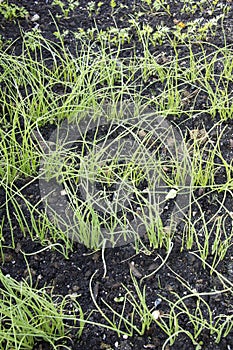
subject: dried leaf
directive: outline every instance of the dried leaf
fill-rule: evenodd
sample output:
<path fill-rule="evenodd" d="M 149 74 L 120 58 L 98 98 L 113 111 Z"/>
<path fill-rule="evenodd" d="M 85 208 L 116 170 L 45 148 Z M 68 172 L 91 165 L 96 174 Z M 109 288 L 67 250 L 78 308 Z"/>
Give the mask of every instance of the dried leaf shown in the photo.
<path fill-rule="evenodd" d="M 186 27 L 186 24 L 183 22 L 181 21 L 176 25 L 183 29 L 184 28 Z"/>
<path fill-rule="evenodd" d="M 166 200 L 174 199 L 177 195 L 177 190 L 173 189 L 171 189 L 166 196 L 165 199 Z"/>
<path fill-rule="evenodd" d="M 175 19 L 173 20 L 174 24 L 183 29 L 184 28 L 186 27 L 186 24 L 183 22 L 179 20 Z"/>
<path fill-rule="evenodd" d="M 208 133 L 204 128 L 202 129 L 197 129 L 189 130 L 190 136 L 191 139 L 198 142 L 198 144 L 202 144 L 206 142 L 209 138 Z"/>
<path fill-rule="evenodd" d="M 135 277 L 140 278 L 142 277 L 142 275 L 139 271 L 135 266 L 133 260 L 129 265 L 130 269 L 132 273 Z"/>

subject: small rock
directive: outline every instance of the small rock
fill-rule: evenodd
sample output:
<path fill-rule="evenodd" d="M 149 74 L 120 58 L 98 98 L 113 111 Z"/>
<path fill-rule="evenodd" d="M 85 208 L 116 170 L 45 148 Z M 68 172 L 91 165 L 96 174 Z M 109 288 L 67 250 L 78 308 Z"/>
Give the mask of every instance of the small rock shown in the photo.
<path fill-rule="evenodd" d="M 72 285 L 72 289 L 75 293 L 76 292 L 81 288 L 79 286 L 75 285 L 73 287 Z"/>
<path fill-rule="evenodd" d="M 37 14 L 36 14 L 31 17 L 31 21 L 34 22 L 38 21 L 40 18 L 41 17 Z"/>
<path fill-rule="evenodd" d="M 154 320 L 158 320 L 159 319 L 161 314 L 159 310 L 155 310 L 152 312 L 152 316 Z"/>

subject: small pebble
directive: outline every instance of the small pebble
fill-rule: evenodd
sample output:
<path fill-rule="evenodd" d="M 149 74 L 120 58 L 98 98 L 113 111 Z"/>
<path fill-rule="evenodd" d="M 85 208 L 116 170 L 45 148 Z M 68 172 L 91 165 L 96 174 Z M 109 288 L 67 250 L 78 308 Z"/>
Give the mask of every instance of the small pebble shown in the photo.
<path fill-rule="evenodd" d="M 155 310 L 152 312 L 152 316 L 154 320 L 158 320 L 160 316 L 160 311 L 159 310 Z"/>
<path fill-rule="evenodd" d="M 161 304 L 162 300 L 161 298 L 157 298 L 154 303 L 155 308 L 156 308 Z"/>
<path fill-rule="evenodd" d="M 38 21 L 40 18 L 41 17 L 37 14 L 36 14 L 31 17 L 31 21 L 34 22 Z"/>

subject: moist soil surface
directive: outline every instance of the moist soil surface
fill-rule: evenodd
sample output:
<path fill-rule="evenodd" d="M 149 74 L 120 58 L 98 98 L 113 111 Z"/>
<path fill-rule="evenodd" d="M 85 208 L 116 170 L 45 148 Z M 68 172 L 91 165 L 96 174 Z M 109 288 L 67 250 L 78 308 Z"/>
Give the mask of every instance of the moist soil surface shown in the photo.
<path fill-rule="evenodd" d="M 201 260 L 182 247 L 183 227 L 179 226 L 173 240 L 173 246 L 165 264 L 158 268 L 168 254 L 164 248 L 148 251 L 142 251 L 137 254 L 130 244 L 112 249 L 106 247 L 104 255 L 107 268 L 106 277 L 101 251 L 94 252 L 76 242 L 66 258 L 58 251 L 49 249 L 41 250 L 42 246 L 37 242 L 23 236 L 12 213 L 16 249 L 5 249 L 5 259 L 1 267 L 2 271 L 19 281 L 28 277 L 28 269 L 22 252 L 35 254 L 27 256 L 34 287 L 51 286 L 52 293 L 64 295 L 78 293 L 78 300 L 86 314 L 95 308 L 90 292 L 89 286 L 91 277 L 95 273 L 92 284 L 96 300 L 109 317 L 112 317 L 103 301 L 104 300 L 118 311 L 123 306 L 115 300 L 125 293 L 122 284 L 130 290 L 134 290 L 130 269 L 137 280 L 159 269 L 156 273 L 145 279 L 142 285 L 146 285 L 148 307 L 153 308 L 156 300 L 161 296 L 169 300 L 176 300 L 175 293 L 182 297 L 191 291 L 206 292 L 221 290 L 222 286 L 215 274 L 210 274 L 208 268 L 204 269 Z M 68 31 L 65 37 L 65 46 L 75 54 L 77 44 L 71 34 L 80 28 L 86 31 L 96 26 L 103 30 L 116 26 L 120 29 L 125 27 L 131 15 L 140 12 L 139 25 L 148 24 L 154 28 L 165 23 L 169 27 L 185 24 L 190 20 L 201 19 L 206 21 L 221 14 L 223 6 L 230 6 L 230 11 L 219 27 L 223 26 L 225 31 L 225 39 L 222 31 L 217 29 L 214 36 L 211 32 L 207 36 L 205 50 L 210 53 L 223 45 L 226 39 L 227 44 L 232 44 L 232 1 L 218 1 L 221 5 L 212 13 L 210 4 L 203 9 L 197 9 L 193 13 L 181 12 L 184 2 L 166 1 L 170 6 L 170 14 L 161 11 L 155 15 L 149 8 L 145 1 L 116 1 L 116 7 L 110 5 L 110 1 L 104 1 L 98 8 L 98 2 L 88 2 L 80 0 L 76 9 L 70 12 L 66 18 L 58 5 L 53 5 L 51 0 L 34 0 L 8 1 L 28 10 L 27 17 L 8 20 L 0 14 L 0 33 L 4 45 L 12 43 L 8 51 L 15 55 L 21 55 L 22 34 L 36 28 L 40 30 L 43 36 L 52 41 L 56 41 L 54 34 L 58 26 L 61 33 Z M 142 336 L 136 333 L 131 337 L 122 336 L 118 337 L 116 333 L 106 328 L 86 324 L 81 339 L 78 339 L 75 333 L 70 335 L 71 340 L 63 344 L 70 349 L 117 349 L 122 350 L 161 349 L 167 337 L 154 321 Z M 173 122 L 179 125 L 184 136 L 188 134 L 188 130 L 203 129 L 210 132 L 209 136 L 214 143 L 218 134 L 224 129 L 220 144 L 223 157 L 229 163 L 233 158 L 233 119 L 221 122 L 218 130 L 210 131 L 214 124 L 219 121 L 218 114 L 214 120 L 207 114 L 187 119 L 170 117 Z M 195 193 L 197 200 L 208 222 L 218 211 L 221 203 L 232 214 L 232 194 L 214 193 L 206 188 Z M 216 317 L 221 314 L 230 315 L 233 311 L 231 293 L 207 295 L 204 297 Z M 224 349 L 228 350 L 233 349 L 233 335 L 232 331 L 216 345 L 214 335 L 204 328 L 198 339 L 200 349 Z M 225 258 L 218 264 L 217 271 L 233 283 L 233 249 L 231 245 Z M 198 349 L 184 333 L 179 334 L 173 346 L 166 345 L 165 349 Z M 36 181 L 24 188 L 24 196 L 32 203 L 36 203 L 40 198 L 39 185 Z M 152 52 L 164 58 L 175 54 L 166 39 L 162 45 L 150 48 Z M 208 96 L 200 93 L 195 102 L 195 108 L 200 109 L 208 103 Z M 131 49 L 140 55 L 141 43 L 136 40 L 126 45 L 128 55 Z M 184 314 L 180 319 L 181 326 L 193 333 L 193 326 Z M 48 140 L 54 128 L 50 124 L 41 129 L 44 138 Z M 226 215 L 226 232 L 231 232 L 232 219 L 223 208 L 222 215 Z M 226 175 L 222 167 L 216 174 L 216 183 L 223 183 Z M 168 303 L 164 299 L 158 307 L 162 316 L 168 311 Z M 52 349 L 50 345 L 38 340 L 33 349 Z M 12 241 L 7 226 L 3 228 L 5 246 Z M 93 312 L 89 320 L 101 323 L 104 321 L 100 314 Z M 190 310 L 196 305 L 196 298 L 187 298 L 186 304 Z M 151 83 L 144 87 L 145 94 L 150 95 L 152 89 L 157 89 Z M 195 202 L 191 208 L 196 218 L 200 213 L 199 208 Z M 28 179 L 18 180 L 17 186 L 21 187 L 28 183 Z M 180 47 L 180 57 L 187 55 L 187 49 Z M 124 312 L 129 317 L 132 310 L 128 304 Z M 4 192 L 2 189 L 0 195 L 2 205 L 4 202 Z M 193 102 L 191 97 L 187 101 L 187 110 Z M 211 265 L 213 258 L 210 253 L 207 262 Z M 5 213 L 4 204 L 1 208 L 1 216 Z M 198 52 L 199 48 L 193 45 L 193 51 Z M 187 86 L 187 91 L 192 93 L 191 87 Z M 199 227 L 201 237 L 203 227 Z M 214 241 L 214 233 L 209 239 Z M 132 29 L 132 38 L 136 37 Z M 194 245 L 192 251 L 198 250 Z"/>

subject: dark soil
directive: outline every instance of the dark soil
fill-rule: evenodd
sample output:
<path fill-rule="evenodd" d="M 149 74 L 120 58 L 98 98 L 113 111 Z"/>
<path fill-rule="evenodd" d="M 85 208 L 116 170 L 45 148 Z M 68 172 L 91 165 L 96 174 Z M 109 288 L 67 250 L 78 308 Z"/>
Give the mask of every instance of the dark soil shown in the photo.
<path fill-rule="evenodd" d="M 52 286 L 54 294 L 66 295 L 78 292 L 78 299 L 86 315 L 95 307 L 90 295 L 89 285 L 91 276 L 97 271 L 93 280 L 97 301 L 104 311 L 112 318 L 102 300 L 103 299 L 113 307 L 120 310 L 121 306 L 113 300 L 124 293 L 123 283 L 129 290 L 134 290 L 129 265 L 133 261 L 142 277 L 156 269 L 166 256 L 165 248 L 151 251 L 151 255 L 140 253 L 136 255 L 132 245 L 104 250 L 107 267 L 107 276 L 103 278 L 104 270 L 100 252 L 93 253 L 82 245 L 75 243 L 67 259 L 60 253 L 49 249 L 28 257 L 34 287 Z M 70 51 L 75 53 L 76 47 L 72 32 L 80 28 L 86 30 L 97 25 L 100 30 L 117 25 L 119 29 L 127 26 L 130 15 L 140 12 L 145 12 L 138 20 L 140 24 L 147 23 L 154 27 L 165 23 L 170 28 L 180 21 L 185 23 L 191 19 L 201 18 L 205 21 L 222 13 L 221 5 L 211 15 L 210 6 L 201 10 L 197 8 L 194 14 L 180 13 L 184 2 L 166 1 L 170 6 L 170 17 L 167 13 L 153 14 L 144 2 L 137 0 L 126 0 L 116 1 L 117 5 L 114 12 L 106 0 L 97 13 L 88 11 L 88 1 L 80 0 L 78 8 L 65 19 L 59 7 L 52 5 L 52 0 L 18 0 L 8 2 L 25 7 L 28 12 L 28 17 L 9 20 L 0 15 L 0 32 L 4 49 L 8 43 L 12 43 L 10 50 L 12 54 L 21 55 L 21 34 L 38 27 L 44 36 L 52 41 L 57 40 L 53 34 L 57 31 L 56 22 L 61 33 L 66 30 L 70 31 L 65 39 L 65 44 Z M 183 280 L 190 289 L 205 293 L 223 288 L 215 274 L 210 275 L 209 270 L 203 268 L 201 261 L 184 248 L 181 252 L 182 225 L 180 226 L 173 241 L 174 245 L 166 264 L 153 276 L 145 280 L 147 291 L 147 304 L 151 309 L 159 295 L 169 300 L 176 300 L 175 292 L 181 297 L 190 292 L 181 282 Z M 142 337 L 136 334 L 131 337 L 118 337 L 116 333 L 96 326 L 86 325 L 81 338 L 77 338 L 75 334 L 71 334 L 72 341 L 63 344 L 72 350 L 96 349 L 140 350 L 146 348 L 161 349 L 167 337 L 154 322 Z M 13 215 L 12 216 L 16 246 L 15 250 L 5 249 L 5 259 L 1 267 L 2 271 L 19 281 L 28 277 L 28 270 L 21 250 L 26 253 L 37 252 L 42 246 L 28 237 L 24 238 Z M 196 194 L 199 204 L 208 220 L 214 217 L 219 208 L 219 202 L 223 202 L 228 211 L 232 214 L 232 193 L 228 192 L 225 197 L 222 193 L 210 192 L 206 189 Z M 205 299 L 216 317 L 221 314 L 230 315 L 233 311 L 232 293 L 205 295 Z M 233 335 L 232 331 L 216 345 L 214 335 L 203 329 L 198 339 L 202 349 L 215 350 L 233 349 Z M 188 129 L 192 130 L 197 128 L 209 130 L 220 118 L 213 120 L 207 114 L 187 120 L 170 118 L 179 125 L 185 136 Z M 224 158 L 229 162 L 233 159 L 233 118 L 221 124 L 220 129 L 226 128 L 220 142 Z M 233 246 L 230 247 L 225 258 L 218 266 L 218 272 L 233 282 L 232 264 Z M 223 25 L 225 29 L 227 44 L 232 44 L 233 32 L 232 14 L 233 14 L 231 1 L 218 1 L 223 6 L 231 6 L 231 10 L 224 20 Z M 216 49 L 212 44 L 221 47 L 224 42 L 222 32 L 217 30 L 215 37 L 209 32 L 205 47 L 208 53 Z M 196 349 L 187 336 L 182 332 L 171 347 L 167 345 L 165 349 Z M 36 203 L 40 198 L 39 184 L 35 182 L 25 188 L 24 195 L 31 203 Z M 171 47 L 166 40 L 162 46 L 151 47 L 153 54 L 175 55 Z M 232 230 L 232 220 L 225 210 L 220 213 L 226 216 L 225 228 L 228 233 Z M 196 108 L 199 109 L 207 103 L 207 98 L 204 94 L 196 100 Z M 192 326 L 185 315 L 180 321 L 181 325 L 192 333 Z M 227 175 L 220 169 L 216 176 L 216 183 L 223 183 Z M 6 224 L 3 230 L 5 245 L 10 244 L 9 228 Z M 162 301 L 158 309 L 165 314 L 169 311 L 168 302 Z M 49 345 L 39 341 L 35 345 L 34 349 L 52 349 Z M 0 195 L 0 216 L 4 215 L 4 191 Z M 93 313 L 89 319 L 96 322 L 105 322 L 98 313 Z M 144 93 L 150 95 L 155 86 L 145 83 Z M 46 126 L 41 130 L 48 139 L 52 130 L 52 126 Z M 190 310 L 195 307 L 196 298 L 189 298 L 186 302 Z M 135 41 L 132 49 L 140 53 L 142 43 Z M 196 217 L 200 214 L 198 206 L 194 203 L 192 210 Z M 187 55 L 186 49 L 180 46 L 179 51 L 180 57 Z M 23 178 L 17 184 L 20 188 L 29 181 Z M 124 312 L 130 316 L 131 309 L 129 304 Z M 217 134 L 213 133 L 209 136 L 214 142 Z M 199 47 L 194 45 L 192 49 L 198 53 Z M 207 260 L 210 264 L 213 258 L 210 254 Z M 126 44 L 129 53 L 131 45 Z M 214 234 L 209 238 L 214 242 Z M 35 15 L 40 16 L 34 22 Z M 192 251 L 198 250 L 194 245 Z M 132 29 L 133 39 L 135 34 Z"/>

